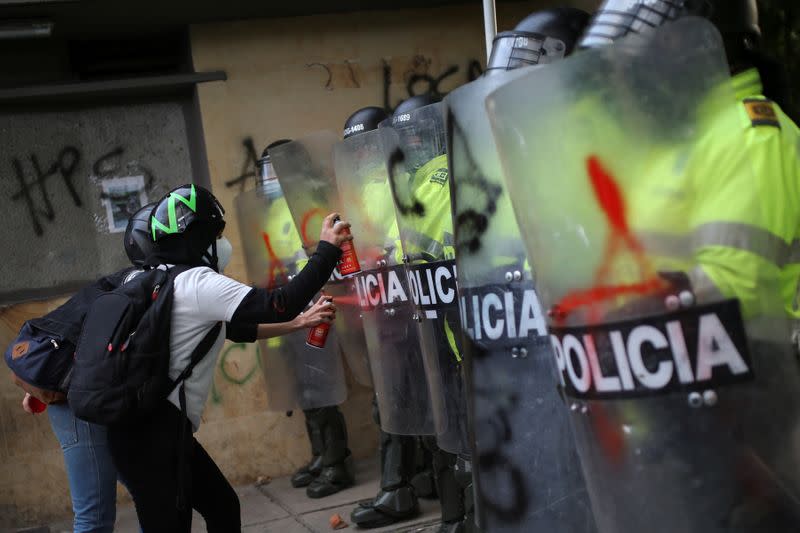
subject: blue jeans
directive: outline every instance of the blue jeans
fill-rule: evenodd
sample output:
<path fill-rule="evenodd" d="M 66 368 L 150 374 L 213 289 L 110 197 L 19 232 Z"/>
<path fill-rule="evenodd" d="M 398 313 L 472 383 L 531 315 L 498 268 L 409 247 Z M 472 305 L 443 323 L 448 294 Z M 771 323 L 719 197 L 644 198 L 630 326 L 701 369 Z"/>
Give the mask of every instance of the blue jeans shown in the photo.
<path fill-rule="evenodd" d="M 74 533 L 100 533 L 113 532 L 116 515 L 116 490 L 117 472 L 110 455 L 106 428 L 76 418 L 67 404 L 50 404 L 47 409 L 52 428 L 62 448 L 68 477 L 74 515 Z"/>

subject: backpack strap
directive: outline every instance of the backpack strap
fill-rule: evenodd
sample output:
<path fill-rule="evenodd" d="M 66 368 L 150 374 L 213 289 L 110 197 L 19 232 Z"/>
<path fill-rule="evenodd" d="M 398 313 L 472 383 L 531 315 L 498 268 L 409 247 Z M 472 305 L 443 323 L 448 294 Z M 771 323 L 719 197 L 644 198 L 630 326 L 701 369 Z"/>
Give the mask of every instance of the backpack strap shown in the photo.
<path fill-rule="evenodd" d="M 221 332 L 222 323 L 218 321 L 194 349 L 191 355 L 189 364 L 173 382 L 175 385 L 179 384 L 179 401 L 182 418 L 180 424 L 178 446 L 178 490 L 176 506 L 180 510 L 185 510 L 187 502 L 187 492 L 189 481 L 188 459 L 187 454 L 191 453 L 189 440 L 190 432 L 188 427 L 190 423 L 187 416 L 187 411 L 184 382 L 191 374 L 194 368 L 209 352 Z"/>
<path fill-rule="evenodd" d="M 173 386 L 171 390 L 190 376 L 194 368 L 206 355 L 210 350 L 217 339 L 221 330 L 222 323 L 218 321 L 194 349 L 190 357 L 190 361 L 186 368 L 181 373 L 173 382 Z"/>

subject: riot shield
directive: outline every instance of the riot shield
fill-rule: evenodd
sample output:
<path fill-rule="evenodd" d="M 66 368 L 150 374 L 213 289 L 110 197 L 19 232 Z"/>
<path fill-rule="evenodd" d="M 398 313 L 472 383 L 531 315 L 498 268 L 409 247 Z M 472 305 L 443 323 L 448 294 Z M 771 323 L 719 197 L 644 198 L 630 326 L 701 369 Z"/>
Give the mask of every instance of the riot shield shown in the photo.
<path fill-rule="evenodd" d="M 352 224 L 355 247 L 363 270 L 355 279 L 381 421 L 382 430 L 392 434 L 422 435 L 434 433 L 430 396 L 427 385 L 418 331 L 412 318 L 415 312 L 411 299 L 397 232 L 386 168 L 386 159 L 381 133 L 377 130 L 348 138 L 334 146 L 334 157 L 337 185 L 344 205 L 343 214 Z"/>
<path fill-rule="evenodd" d="M 485 106 L 485 98 L 497 88 L 527 73 L 526 68 L 482 78 L 455 90 L 445 100 L 448 148 L 461 320 L 464 332 L 468 393 L 472 414 L 476 460 L 472 464 L 477 489 L 476 504 L 481 530 L 496 532 L 528 531 L 591 532 L 596 530 L 565 404 L 554 385 L 554 363 L 544 316 L 531 276 L 525 248 L 511 206 L 510 195 L 502 179 L 502 171 Z"/>
<path fill-rule="evenodd" d="M 310 255 L 315 250 L 324 217 L 330 212 L 341 211 L 338 193 L 335 185 L 332 157 L 332 147 L 338 140 L 331 131 L 319 131 L 292 142 L 277 146 L 270 150 L 270 157 L 285 195 L 296 226 L 300 233 L 304 248 Z M 337 308 L 335 327 L 344 355 L 356 381 L 365 386 L 372 386 L 362 322 L 359 315 L 354 281 L 341 276 L 337 268 L 325 288 L 325 292 L 334 298 Z"/>
<path fill-rule="evenodd" d="M 305 343 L 307 331 L 299 331 L 283 336 L 260 341 L 262 365 L 267 390 L 268 408 L 274 411 L 286 411 L 298 408 L 307 409 L 341 404 L 346 399 L 347 393 L 342 362 L 338 352 L 334 328 L 332 329 L 324 350 L 307 347 Z M 288 209 L 287 203 L 280 191 L 270 197 L 260 191 L 248 191 L 240 194 L 236 199 L 236 208 L 248 276 L 254 285 L 275 290 L 286 284 L 302 267 L 307 260 Z"/>
<path fill-rule="evenodd" d="M 720 36 L 706 20 L 686 18 L 643 36 L 631 36 L 605 48 L 585 51 L 505 85 L 487 98 L 487 107 L 515 213 L 535 272 L 535 281 L 548 315 L 559 385 L 566 398 L 596 522 L 601 532 L 717 532 L 796 531 L 800 525 L 800 460 L 790 437 L 799 420 L 794 396 L 800 383 L 797 359 L 791 348 L 780 287 L 781 246 L 769 246 L 769 220 L 781 206 L 763 204 L 756 191 L 771 177 L 753 175 L 749 150 L 739 135 L 751 126 L 733 92 Z"/>
<path fill-rule="evenodd" d="M 432 104 L 394 118 L 392 128 L 382 128 L 389 160 L 389 176 L 412 300 L 415 310 L 414 318 L 423 346 L 424 361 L 430 389 L 439 448 L 452 453 L 469 454 L 468 422 L 462 363 L 462 346 L 458 307 L 448 172 L 444 123 L 441 104 Z"/>

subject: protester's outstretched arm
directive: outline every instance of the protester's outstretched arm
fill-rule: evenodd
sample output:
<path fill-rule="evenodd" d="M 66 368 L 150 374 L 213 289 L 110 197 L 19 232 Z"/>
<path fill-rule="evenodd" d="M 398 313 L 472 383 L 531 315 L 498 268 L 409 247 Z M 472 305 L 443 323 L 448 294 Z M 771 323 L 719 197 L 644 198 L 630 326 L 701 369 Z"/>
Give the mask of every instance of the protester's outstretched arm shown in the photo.
<path fill-rule="evenodd" d="M 341 254 L 340 244 L 353 238 L 345 230 L 350 227 L 348 222 L 335 222 L 339 214 L 333 213 L 325 218 L 317 249 L 301 272 L 296 275 L 287 285 L 276 290 L 254 289 L 243 299 L 232 318 L 232 322 L 264 324 L 289 321 L 298 316 L 308 303 L 322 288 L 329 279 Z"/>
<path fill-rule="evenodd" d="M 307 330 L 316 326 L 324 322 L 332 322 L 335 317 L 335 307 L 330 297 L 322 296 L 306 311 L 301 313 L 291 321 L 279 323 L 263 324 L 259 324 L 257 334 L 258 339 L 263 339 L 280 336 L 300 330 Z"/>

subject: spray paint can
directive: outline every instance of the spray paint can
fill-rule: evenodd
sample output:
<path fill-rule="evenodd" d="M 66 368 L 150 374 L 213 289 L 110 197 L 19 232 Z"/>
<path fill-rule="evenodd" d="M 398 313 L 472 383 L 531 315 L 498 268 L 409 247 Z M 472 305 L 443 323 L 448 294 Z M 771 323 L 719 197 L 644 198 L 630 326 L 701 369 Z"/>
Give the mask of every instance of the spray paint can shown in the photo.
<path fill-rule="evenodd" d="M 352 241 L 344 241 L 341 245 L 342 254 L 338 262 L 337 268 L 340 274 L 344 277 L 349 277 L 362 271 Z M 351 234 L 349 228 L 344 230 L 347 235 Z M 340 218 L 336 217 L 334 223 L 340 222 Z"/>
<path fill-rule="evenodd" d="M 314 348 L 320 349 L 324 348 L 331 326 L 331 322 L 323 322 L 310 329 L 306 342 L 307 345 Z M 328 298 L 328 301 L 332 301 L 332 298 Z M 322 297 L 326 297 L 323 292 Z"/>

